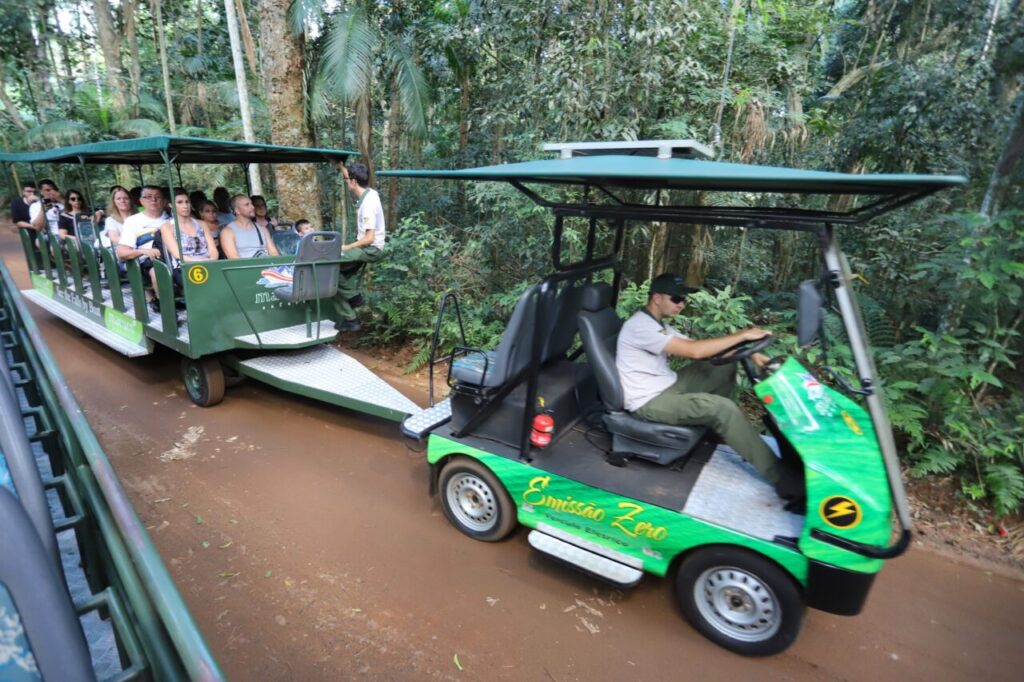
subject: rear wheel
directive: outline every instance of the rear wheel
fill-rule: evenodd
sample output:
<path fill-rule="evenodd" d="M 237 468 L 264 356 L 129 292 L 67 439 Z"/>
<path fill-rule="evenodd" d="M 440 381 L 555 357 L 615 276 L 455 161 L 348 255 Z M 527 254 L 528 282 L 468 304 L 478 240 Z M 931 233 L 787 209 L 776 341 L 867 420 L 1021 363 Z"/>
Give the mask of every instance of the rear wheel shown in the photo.
<path fill-rule="evenodd" d="M 704 636 L 727 649 L 747 656 L 766 656 L 782 652 L 795 641 L 801 628 L 805 609 L 798 589 L 791 577 L 775 563 L 750 551 L 735 547 L 718 546 L 699 550 L 686 558 L 678 571 L 676 582 L 677 597 L 685 617 Z"/>
<path fill-rule="evenodd" d="M 489 469 L 476 460 L 462 457 L 449 461 L 442 470 L 440 476 L 441 501 L 444 512 L 449 521 L 464 534 L 482 541 L 495 542 L 507 537 L 515 528 L 517 522 L 515 505 L 505 488 Z"/>
<path fill-rule="evenodd" d="M 213 406 L 222 401 L 225 391 L 225 379 L 223 369 L 219 361 L 215 357 L 208 356 L 198 359 L 183 358 L 181 364 L 183 382 L 189 397 L 196 405 L 203 407 Z"/>

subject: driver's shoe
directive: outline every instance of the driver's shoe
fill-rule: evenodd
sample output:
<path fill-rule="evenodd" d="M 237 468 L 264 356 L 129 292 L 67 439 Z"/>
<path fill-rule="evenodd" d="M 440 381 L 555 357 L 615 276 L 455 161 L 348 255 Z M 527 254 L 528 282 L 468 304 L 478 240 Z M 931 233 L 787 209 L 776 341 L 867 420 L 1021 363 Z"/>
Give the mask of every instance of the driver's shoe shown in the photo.
<path fill-rule="evenodd" d="M 806 487 L 803 472 L 787 466 L 780 466 L 780 479 L 775 483 L 775 490 L 778 496 L 785 502 L 784 509 L 793 513 L 804 515 L 806 511 Z"/>

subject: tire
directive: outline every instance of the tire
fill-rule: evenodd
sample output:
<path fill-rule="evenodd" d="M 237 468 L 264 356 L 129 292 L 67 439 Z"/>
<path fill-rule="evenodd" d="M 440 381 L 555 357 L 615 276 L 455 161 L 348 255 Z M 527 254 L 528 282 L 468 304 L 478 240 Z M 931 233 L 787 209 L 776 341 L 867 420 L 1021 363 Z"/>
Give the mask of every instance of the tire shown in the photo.
<path fill-rule="evenodd" d="M 772 561 L 751 551 L 731 546 L 715 546 L 698 550 L 686 558 L 679 568 L 676 579 L 676 595 L 685 617 L 701 634 L 717 644 L 736 653 L 748 656 L 768 656 L 782 652 L 795 641 L 801 629 L 805 609 L 799 589 L 790 575 Z"/>
<path fill-rule="evenodd" d="M 450 523 L 463 533 L 475 539 L 486 542 L 494 542 L 505 539 L 517 526 L 516 507 L 505 488 L 489 469 L 474 459 L 459 456 L 445 464 L 440 474 L 439 485 L 442 507 Z"/>
<path fill-rule="evenodd" d="M 220 403 L 223 399 L 225 391 L 225 378 L 221 364 L 216 358 L 208 356 L 195 360 L 183 357 L 181 364 L 182 378 L 188 397 L 198 406 L 207 407 Z"/>

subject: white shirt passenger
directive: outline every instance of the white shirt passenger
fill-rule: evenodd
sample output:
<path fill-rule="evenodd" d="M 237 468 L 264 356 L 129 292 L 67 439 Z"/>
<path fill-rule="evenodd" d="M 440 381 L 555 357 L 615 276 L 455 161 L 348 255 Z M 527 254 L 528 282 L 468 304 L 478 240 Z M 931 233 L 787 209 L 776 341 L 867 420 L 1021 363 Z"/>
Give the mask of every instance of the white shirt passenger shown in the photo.
<path fill-rule="evenodd" d="M 59 216 L 64 209 L 64 204 L 55 202 L 47 212 L 45 219 L 47 223 L 49 233 L 53 235 L 58 235 Z M 36 201 L 29 206 L 30 222 L 34 221 L 42 209 L 42 201 Z"/>
<path fill-rule="evenodd" d="M 128 217 L 122 226 L 119 244 L 134 249 L 151 241 L 162 225 L 171 220 L 171 216 L 167 213 L 155 218 L 148 216 L 144 213 L 137 213 Z"/>

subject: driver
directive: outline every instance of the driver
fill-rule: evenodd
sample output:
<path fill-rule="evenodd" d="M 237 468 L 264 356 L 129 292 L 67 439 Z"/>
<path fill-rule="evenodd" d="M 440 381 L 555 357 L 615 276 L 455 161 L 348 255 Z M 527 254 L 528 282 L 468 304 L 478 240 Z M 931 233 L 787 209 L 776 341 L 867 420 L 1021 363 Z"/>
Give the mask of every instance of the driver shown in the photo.
<path fill-rule="evenodd" d="M 774 486 L 781 497 L 791 500 L 795 495 L 781 489 L 779 461 L 729 396 L 735 384 L 735 366 L 731 364 L 716 366 L 703 361 L 741 342 L 761 340 L 771 332 L 754 327 L 727 336 L 698 340 L 690 339 L 662 321 L 679 315 L 685 306 L 686 296 L 696 290 L 686 286 L 681 276 L 665 272 L 651 281 L 647 305 L 635 313 L 625 322 L 618 337 L 616 366 L 623 389 L 625 409 L 644 420 L 675 425 L 706 426 L 749 462 Z M 669 367 L 668 356 L 676 356 L 693 361 L 678 374 Z M 760 368 L 768 362 L 767 356 L 757 353 L 751 357 Z"/>

